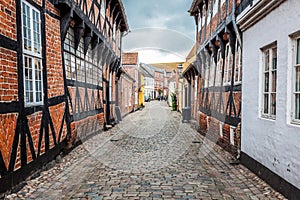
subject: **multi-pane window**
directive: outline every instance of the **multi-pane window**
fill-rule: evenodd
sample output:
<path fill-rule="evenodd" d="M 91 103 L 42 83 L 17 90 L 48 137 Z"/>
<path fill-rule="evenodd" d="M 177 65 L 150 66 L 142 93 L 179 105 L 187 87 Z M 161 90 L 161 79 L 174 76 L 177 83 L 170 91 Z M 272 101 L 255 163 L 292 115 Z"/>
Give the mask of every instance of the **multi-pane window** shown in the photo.
<path fill-rule="evenodd" d="M 217 59 L 217 63 L 216 78 L 216 86 L 220 86 L 221 84 L 222 78 L 222 74 L 223 60 L 222 56 L 221 49 L 218 50 Z"/>
<path fill-rule="evenodd" d="M 215 65 L 214 58 L 213 54 L 211 54 L 210 61 L 210 69 L 209 82 L 209 86 L 211 86 L 209 87 L 214 86 L 215 69 Z"/>
<path fill-rule="evenodd" d="M 236 45 L 235 62 L 235 68 L 234 77 L 234 81 L 236 84 L 241 83 L 242 79 L 242 56 L 241 47 L 238 41 L 236 41 Z"/>
<path fill-rule="evenodd" d="M 42 66 L 41 59 L 42 61 L 41 44 L 41 29 L 40 12 L 34 8 L 28 2 L 22 1 L 22 25 L 23 29 L 22 30 L 23 48 L 24 52 L 23 56 L 24 76 L 24 88 L 25 86 L 24 92 L 25 102 L 26 106 L 34 105 L 43 103 L 43 93 L 42 70 Z"/>
<path fill-rule="evenodd" d="M 230 85 L 231 81 L 232 71 L 233 55 L 229 44 L 226 45 L 225 54 L 225 60 L 224 73 L 224 77 L 223 79 L 224 85 Z"/>
<path fill-rule="evenodd" d="M 74 36 L 74 31 L 73 29 L 69 29 L 66 36 L 64 43 L 64 53 L 66 73 L 66 77 L 71 80 L 76 80 L 76 76 L 75 61 Z"/>
<path fill-rule="evenodd" d="M 69 28 L 64 43 L 64 53 L 65 65 L 66 75 L 67 79 L 80 82 L 96 85 L 102 85 L 102 68 L 98 62 L 98 55 L 97 49 L 94 49 L 94 52 L 93 52 L 91 44 L 89 44 L 88 49 L 86 55 L 84 55 L 84 40 L 82 37 L 77 50 L 75 52 L 74 45 L 74 30 L 71 28 Z"/>
<path fill-rule="evenodd" d="M 300 39 L 299 37 L 296 41 L 296 52 L 294 69 L 294 79 L 293 100 L 293 121 L 294 121 L 298 123 L 300 122 Z"/>
<path fill-rule="evenodd" d="M 276 114 L 276 96 L 277 76 L 277 49 L 276 45 L 271 47 L 263 50 L 263 99 L 262 116 L 264 117 L 275 118 Z"/>
<path fill-rule="evenodd" d="M 210 63 L 209 65 L 210 62 L 209 61 L 210 57 L 207 57 L 206 59 L 206 63 L 204 65 L 205 70 L 205 74 L 204 87 L 208 87 L 209 79 L 209 69 Z"/>

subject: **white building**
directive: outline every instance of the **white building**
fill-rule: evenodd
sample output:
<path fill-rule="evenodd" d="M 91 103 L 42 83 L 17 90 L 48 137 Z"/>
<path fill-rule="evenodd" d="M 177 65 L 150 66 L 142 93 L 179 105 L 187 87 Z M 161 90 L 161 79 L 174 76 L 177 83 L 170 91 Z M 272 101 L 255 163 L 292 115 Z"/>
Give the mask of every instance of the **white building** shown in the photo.
<path fill-rule="evenodd" d="M 141 63 L 140 66 L 140 70 L 141 72 L 144 76 L 144 98 L 146 101 L 149 97 L 150 99 L 154 98 L 155 84 L 154 74 L 155 72 L 150 68 L 149 68 L 147 64 Z"/>
<path fill-rule="evenodd" d="M 300 0 L 254 0 L 252 5 L 249 5 L 238 17 L 238 24 L 243 34 L 243 91 L 242 106 L 243 110 L 242 115 L 242 140 L 241 144 L 242 156 L 242 162 L 249 168 L 258 174 L 272 186 L 284 194 L 290 199 L 300 199 L 300 105 L 300 11 Z"/>

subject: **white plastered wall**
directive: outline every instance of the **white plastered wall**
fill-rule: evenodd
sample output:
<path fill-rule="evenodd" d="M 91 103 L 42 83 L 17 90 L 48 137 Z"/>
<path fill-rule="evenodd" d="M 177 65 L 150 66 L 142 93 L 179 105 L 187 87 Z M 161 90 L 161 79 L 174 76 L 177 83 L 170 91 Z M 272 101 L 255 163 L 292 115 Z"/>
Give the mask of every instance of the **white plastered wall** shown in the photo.
<path fill-rule="evenodd" d="M 290 123 L 291 119 L 290 112 L 291 112 L 292 64 L 292 41 L 289 35 L 300 30 L 300 0 L 287 0 L 285 2 L 243 33 L 243 91 L 242 106 L 243 110 L 242 115 L 242 151 L 250 156 L 286 180 L 300 189 L 300 125 L 294 125 Z M 260 117 L 262 74 L 261 63 L 261 53 L 260 48 L 272 43 L 277 40 L 278 55 L 277 82 L 277 111 L 276 120 L 268 120 Z"/>

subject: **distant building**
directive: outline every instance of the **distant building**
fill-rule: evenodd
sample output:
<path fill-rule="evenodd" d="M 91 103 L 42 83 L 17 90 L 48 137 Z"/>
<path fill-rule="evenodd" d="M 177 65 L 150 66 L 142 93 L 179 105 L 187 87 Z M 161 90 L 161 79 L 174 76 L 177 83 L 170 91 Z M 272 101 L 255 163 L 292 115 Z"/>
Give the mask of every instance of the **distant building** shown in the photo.
<path fill-rule="evenodd" d="M 164 83 L 165 71 L 166 70 L 162 69 L 155 68 L 154 83 L 155 81 L 154 89 L 155 93 L 154 91 L 154 99 L 158 98 L 162 98 L 164 89 Z"/>
<path fill-rule="evenodd" d="M 126 116 L 128 114 L 134 111 L 135 107 L 135 94 L 134 89 L 135 91 L 135 86 L 136 82 L 134 78 L 129 75 L 124 69 L 122 69 L 123 71 L 118 82 L 118 105 L 120 109 L 122 118 Z"/>
<path fill-rule="evenodd" d="M 153 99 L 154 97 L 154 92 L 155 94 L 154 87 L 155 89 L 154 75 L 155 73 L 153 69 L 150 65 L 142 63 L 140 65 L 140 71 L 142 75 L 143 73 L 144 79 L 144 97 L 145 101 L 149 99 Z"/>
<path fill-rule="evenodd" d="M 133 110 L 134 110 L 138 109 L 139 101 L 139 88 L 141 84 L 140 81 L 139 62 L 138 56 L 138 52 L 133 52 L 129 53 L 123 53 L 122 56 L 122 65 L 123 69 L 126 73 L 128 75 L 132 78 L 134 79 L 134 84 L 132 89 L 133 95 L 133 103 L 132 101 Z"/>
<path fill-rule="evenodd" d="M 162 70 L 164 71 L 163 86 L 163 96 L 169 97 L 169 89 L 168 80 L 176 75 L 176 73 L 178 65 L 182 64 L 184 62 L 172 62 L 170 63 L 155 63 L 149 64 L 154 67 L 158 70 Z"/>

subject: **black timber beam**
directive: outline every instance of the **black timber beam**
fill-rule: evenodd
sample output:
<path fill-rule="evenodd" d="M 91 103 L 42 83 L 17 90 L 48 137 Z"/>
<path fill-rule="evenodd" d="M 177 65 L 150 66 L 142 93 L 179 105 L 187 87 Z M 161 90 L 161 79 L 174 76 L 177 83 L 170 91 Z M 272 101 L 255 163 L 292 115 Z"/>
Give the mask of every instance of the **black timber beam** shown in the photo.
<path fill-rule="evenodd" d="M 17 41 L 11 39 L 1 34 L 0 35 L 0 42 L 1 40 L 0 47 L 2 47 L 13 51 L 17 51 L 18 47 L 18 45 Z"/>
<path fill-rule="evenodd" d="M 88 50 L 89 44 L 90 44 L 92 39 L 93 33 L 90 28 L 87 27 L 85 30 L 84 39 L 84 54 L 85 56 Z"/>
<path fill-rule="evenodd" d="M 60 13 L 64 13 L 61 19 L 60 24 L 61 29 L 60 31 L 61 37 L 61 41 L 64 41 L 69 27 L 70 25 L 71 20 L 73 17 L 73 13 L 74 9 L 69 7 L 66 7 L 64 11 Z"/>
<path fill-rule="evenodd" d="M 79 19 L 78 21 L 77 19 L 74 27 L 74 42 L 75 50 L 77 50 L 79 46 L 80 42 L 84 29 L 85 26 L 83 20 Z"/>

